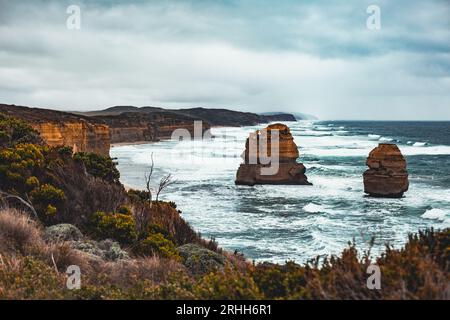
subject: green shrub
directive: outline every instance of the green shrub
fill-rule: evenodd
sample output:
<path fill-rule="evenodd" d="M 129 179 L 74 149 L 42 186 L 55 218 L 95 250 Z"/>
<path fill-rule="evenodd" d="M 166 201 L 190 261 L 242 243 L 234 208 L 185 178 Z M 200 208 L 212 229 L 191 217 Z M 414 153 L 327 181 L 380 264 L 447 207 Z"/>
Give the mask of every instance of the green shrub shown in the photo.
<path fill-rule="evenodd" d="M 149 197 L 149 192 L 147 191 L 141 190 L 129 189 L 127 192 L 127 193 L 130 198 L 131 199 L 136 202 L 143 202 L 148 201 Z"/>
<path fill-rule="evenodd" d="M 45 184 L 38 187 L 31 191 L 30 195 L 33 202 L 34 203 L 46 203 L 53 204 L 55 205 L 60 204 L 66 200 L 65 194 L 62 190 L 57 188 L 50 184 Z"/>
<path fill-rule="evenodd" d="M 182 256 L 184 266 L 195 276 L 202 275 L 218 270 L 222 270 L 226 264 L 227 260 L 225 256 L 210 250 L 198 244 L 187 244 L 177 248 L 180 253 L 181 258 Z"/>
<path fill-rule="evenodd" d="M 269 263 L 263 263 L 253 270 L 252 275 L 254 280 L 267 299 L 275 299 L 288 298 L 294 296 L 297 298 L 309 298 L 308 293 L 304 288 L 306 284 L 305 268 L 293 262 L 288 262 L 284 265 L 281 265 Z"/>
<path fill-rule="evenodd" d="M 250 276 L 245 273 L 242 273 L 229 266 L 226 266 L 224 271 L 220 271 L 208 274 L 202 277 L 194 287 L 195 296 L 199 299 L 218 300 L 247 300 L 262 299 L 263 297 L 258 287 Z"/>
<path fill-rule="evenodd" d="M 81 161 L 85 166 L 88 173 L 96 177 L 98 177 L 110 182 L 119 183 L 120 174 L 111 158 L 97 154 L 93 153 L 89 153 L 79 152 L 74 155 L 74 159 L 77 161 Z"/>
<path fill-rule="evenodd" d="M 140 290 L 140 295 L 145 297 L 149 299 L 172 300 L 193 300 L 197 298 L 193 291 L 194 286 L 194 282 L 192 278 L 181 272 L 177 272 L 170 274 L 168 281 L 155 286 L 148 286 Z"/>
<path fill-rule="evenodd" d="M 27 181 L 30 177 L 35 176 L 45 167 L 45 155 L 49 148 L 38 145 L 30 144 L 20 144 L 13 147 L 0 149 L 0 188 L 6 191 L 10 191 L 21 194 L 30 190 L 30 186 L 27 182 L 31 184 L 36 183 L 35 179 Z"/>
<path fill-rule="evenodd" d="M 45 214 L 48 217 L 55 217 L 57 213 L 57 208 L 54 206 L 49 204 L 46 209 Z"/>
<path fill-rule="evenodd" d="M 26 143 L 38 144 L 42 143 L 39 133 L 30 126 L 25 122 L 19 119 L 13 118 L 0 114 L 0 147 L 9 147 L 13 146 L 17 144 Z"/>
<path fill-rule="evenodd" d="M 137 237 L 136 228 L 136 223 L 132 215 L 127 214 L 113 213 L 98 212 L 94 214 L 93 220 L 95 231 L 96 236 L 102 239 L 107 239 L 107 238 L 115 240 L 122 244 L 131 244 L 135 241 Z"/>
<path fill-rule="evenodd" d="M 65 280 L 62 275 L 57 275 L 54 269 L 45 263 L 30 256 L 18 258 L 11 258 L 3 256 L 3 262 L 0 266 L 0 299 L 5 299 L 9 300 L 14 299 L 63 299 L 65 294 L 64 290 Z"/>
<path fill-rule="evenodd" d="M 147 229 L 147 235 L 150 234 L 156 234 L 160 233 L 161 234 L 167 239 L 174 243 L 176 242 L 176 241 L 172 235 L 170 233 L 166 227 L 159 223 L 153 223 L 155 224 L 150 224 Z"/>
<path fill-rule="evenodd" d="M 132 215 L 132 211 L 131 210 L 128 206 L 123 205 L 121 206 L 117 209 L 117 213 L 128 215 Z"/>
<path fill-rule="evenodd" d="M 73 151 L 72 147 L 66 146 L 61 146 L 63 147 L 58 147 L 58 149 L 57 150 L 59 155 L 63 157 L 71 157 L 73 153 Z"/>
<path fill-rule="evenodd" d="M 44 184 L 37 187 L 30 192 L 30 195 L 32 203 L 39 215 L 46 221 L 51 218 L 55 217 L 57 213 L 57 207 L 62 206 L 66 199 L 64 192 L 50 184 Z"/>
<path fill-rule="evenodd" d="M 38 187 L 39 187 L 40 183 L 38 178 L 34 176 L 31 176 L 26 180 L 26 184 L 28 188 L 32 190 Z"/>
<path fill-rule="evenodd" d="M 140 242 L 136 250 L 137 254 L 148 256 L 147 255 L 151 256 L 155 255 L 160 257 L 181 260 L 179 253 L 174 243 L 166 238 L 165 238 L 163 234 L 159 233 L 153 233 L 148 235 L 145 239 Z"/>

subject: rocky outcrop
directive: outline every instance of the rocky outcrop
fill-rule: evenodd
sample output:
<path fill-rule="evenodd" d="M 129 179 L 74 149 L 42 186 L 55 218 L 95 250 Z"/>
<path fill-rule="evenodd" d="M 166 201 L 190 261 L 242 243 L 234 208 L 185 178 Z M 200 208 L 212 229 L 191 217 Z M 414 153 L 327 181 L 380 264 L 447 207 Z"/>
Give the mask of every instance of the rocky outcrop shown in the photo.
<path fill-rule="evenodd" d="M 58 224 L 46 228 L 44 232 L 44 239 L 49 242 L 70 241 L 78 241 L 82 240 L 83 236 L 80 230 L 75 226 L 71 224 Z"/>
<path fill-rule="evenodd" d="M 161 112 L 145 113 L 129 112 L 118 115 L 95 116 L 96 119 L 103 121 L 109 125 L 110 129 L 111 143 L 127 143 L 147 141 L 157 141 L 171 138 L 172 133 L 177 129 L 186 129 L 194 138 L 194 122 L 199 119 L 186 116 L 169 113 Z M 206 122 L 202 122 L 201 135 L 212 126 Z"/>
<path fill-rule="evenodd" d="M 364 191 L 371 196 L 378 197 L 398 198 L 403 196 L 404 192 L 408 191 L 409 185 L 407 167 L 406 161 L 397 145 L 393 144 L 378 144 L 380 145 L 370 152 L 369 156 L 366 163 L 369 168 L 363 175 L 364 181 Z"/>
<path fill-rule="evenodd" d="M 0 104 L 0 112 L 10 116 L 18 118 L 28 122 L 34 129 L 38 131 L 44 142 L 51 146 L 67 146 L 71 147 L 78 152 L 91 152 L 103 155 L 109 155 L 110 143 L 110 138 L 109 127 L 103 121 L 85 116 L 51 110 Z"/>
<path fill-rule="evenodd" d="M 262 130 L 250 135 L 246 142 L 246 148 L 242 156 L 245 162 L 238 169 L 235 183 L 239 185 L 272 184 L 287 184 L 310 185 L 305 174 L 306 170 L 305 165 L 295 162 L 299 156 L 298 148 L 295 143 L 288 127 L 282 123 L 273 124 Z M 278 158 L 278 170 L 274 172 L 270 172 L 269 168 L 277 166 L 274 162 L 268 163 L 268 158 Z M 276 130 L 279 134 L 279 141 L 278 146 L 271 140 Z M 261 155 L 260 150 L 263 151 Z"/>
<path fill-rule="evenodd" d="M 110 261 L 127 260 L 130 258 L 127 252 L 121 249 L 119 243 L 109 239 L 104 240 L 99 242 L 85 238 L 79 229 L 75 226 L 71 224 L 58 224 L 46 228 L 44 231 L 44 238 L 46 242 L 51 243 L 66 242 L 74 249 L 78 250 L 91 257 L 98 260 L 98 259 Z"/>
<path fill-rule="evenodd" d="M 109 239 L 107 239 L 102 241 L 98 242 L 92 240 L 84 241 L 74 241 L 70 243 L 71 247 L 75 249 L 97 258 L 104 260 L 110 261 L 129 260 L 130 258 L 127 252 L 121 249 L 119 243 Z"/>
<path fill-rule="evenodd" d="M 177 248 L 183 260 L 183 263 L 186 267 L 191 273 L 196 275 L 200 275 L 222 269 L 224 268 L 226 262 L 226 258 L 224 256 L 200 246 L 196 244 L 187 244 Z"/>

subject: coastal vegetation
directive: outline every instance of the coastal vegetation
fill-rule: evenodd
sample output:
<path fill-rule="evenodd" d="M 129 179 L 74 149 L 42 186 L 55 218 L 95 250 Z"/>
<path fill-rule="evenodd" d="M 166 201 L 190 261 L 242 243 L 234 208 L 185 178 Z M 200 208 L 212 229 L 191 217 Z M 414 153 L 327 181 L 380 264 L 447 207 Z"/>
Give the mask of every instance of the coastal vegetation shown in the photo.
<path fill-rule="evenodd" d="M 153 200 L 147 191 L 126 190 L 119 181 L 120 176 L 112 159 L 103 155 L 73 152 L 69 147 L 44 145 L 37 132 L 24 121 L 0 115 L 0 299 L 450 299 L 450 230 L 426 230 L 410 236 L 403 249 L 386 246 L 385 252 L 377 258 L 372 258 L 370 252 L 358 252 L 355 243 L 351 243 L 340 255 L 314 259 L 303 265 L 291 261 L 281 264 L 250 262 L 237 252 L 231 253 L 221 249 L 215 241 L 203 239 L 182 217 L 175 203 Z M 367 267 L 374 263 L 381 269 L 382 285 L 381 290 L 372 290 L 367 288 Z M 67 289 L 67 268 L 73 265 L 79 266 L 81 271 L 81 288 L 74 290 Z"/>

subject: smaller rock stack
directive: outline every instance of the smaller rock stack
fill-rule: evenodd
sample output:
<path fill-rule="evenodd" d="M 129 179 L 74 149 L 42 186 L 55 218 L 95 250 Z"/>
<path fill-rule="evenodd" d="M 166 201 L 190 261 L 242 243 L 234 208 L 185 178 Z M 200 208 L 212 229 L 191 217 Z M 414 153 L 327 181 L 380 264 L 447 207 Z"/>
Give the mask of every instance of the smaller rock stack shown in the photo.
<path fill-rule="evenodd" d="M 407 162 L 396 144 L 379 144 L 379 146 L 372 150 L 370 153 L 366 163 L 369 168 L 363 175 L 364 181 L 364 191 L 371 196 L 376 197 L 399 198 L 408 190 L 409 186 L 407 167 Z"/>
<path fill-rule="evenodd" d="M 246 148 L 242 156 L 244 162 L 238 169 L 235 183 L 239 185 L 248 185 L 252 186 L 256 184 L 287 184 L 310 185 L 305 174 L 306 170 L 303 164 L 295 162 L 299 156 L 298 148 L 295 143 L 288 127 L 283 124 L 278 123 L 269 125 L 267 128 L 250 135 L 246 142 Z M 259 153 L 259 147 L 261 143 L 266 151 L 268 157 L 278 157 L 279 163 L 277 173 L 268 175 L 262 173 L 262 168 L 271 166 L 271 164 L 267 164 L 261 159 L 265 156 Z M 277 130 L 279 134 L 279 143 L 278 148 L 273 151 L 277 154 L 271 154 L 272 150 L 272 131 Z M 250 139 L 256 139 L 256 146 L 255 150 L 250 150 Z M 263 135 L 266 139 L 261 138 Z"/>

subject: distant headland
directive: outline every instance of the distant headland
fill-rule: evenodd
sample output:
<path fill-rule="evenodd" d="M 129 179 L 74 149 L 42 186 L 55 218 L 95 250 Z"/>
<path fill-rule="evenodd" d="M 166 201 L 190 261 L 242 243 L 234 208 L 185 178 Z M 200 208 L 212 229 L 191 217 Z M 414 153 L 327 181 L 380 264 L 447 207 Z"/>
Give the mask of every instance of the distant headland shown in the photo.
<path fill-rule="evenodd" d="M 170 138 L 171 133 L 175 130 L 181 128 L 193 133 L 194 127 L 194 121 L 202 121 L 204 130 L 217 126 L 250 126 L 277 121 L 295 121 L 303 118 L 296 114 L 273 112 L 265 114 L 260 114 L 223 109 L 198 108 L 180 109 L 168 109 L 156 107 L 116 106 L 102 110 L 87 112 L 65 112 L 41 108 L 37 108 L 7 104 L 0 104 L 0 112 L 26 121 L 32 125 L 34 129 L 38 131 L 47 144 L 55 146 L 64 145 L 70 146 L 79 151 L 93 152 L 105 155 L 109 154 L 111 144 L 122 143 L 133 143 L 152 142 Z"/>

